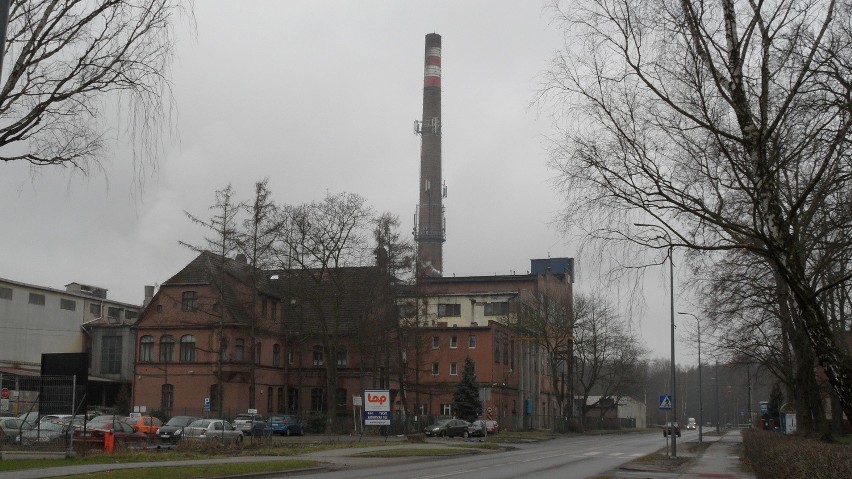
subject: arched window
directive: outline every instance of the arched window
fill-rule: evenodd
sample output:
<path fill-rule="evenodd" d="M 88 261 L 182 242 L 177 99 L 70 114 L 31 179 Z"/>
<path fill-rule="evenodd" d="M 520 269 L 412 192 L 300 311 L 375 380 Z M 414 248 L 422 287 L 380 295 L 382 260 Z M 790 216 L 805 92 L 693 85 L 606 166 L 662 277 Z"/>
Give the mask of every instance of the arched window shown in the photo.
<path fill-rule="evenodd" d="M 242 338 L 238 338 L 235 340 L 234 355 L 234 360 L 239 362 L 244 360 L 244 341 Z"/>
<path fill-rule="evenodd" d="M 195 354 L 196 338 L 192 335 L 183 335 L 180 340 L 180 362 L 195 362 Z"/>
<path fill-rule="evenodd" d="M 139 349 L 139 362 L 146 362 L 144 363 L 152 362 L 153 358 L 153 352 L 154 340 L 153 336 L 145 335 L 140 338 Z"/>
<path fill-rule="evenodd" d="M 182 293 L 182 311 L 190 311 L 188 312 L 196 311 L 198 307 L 198 297 L 196 291 L 186 291 Z"/>
<path fill-rule="evenodd" d="M 168 411 L 172 410 L 174 403 L 174 386 L 171 384 L 163 384 L 161 388 L 161 409 Z"/>
<path fill-rule="evenodd" d="M 160 362 L 172 362 L 174 357 L 174 350 L 175 342 L 174 338 L 170 335 L 163 335 L 160 340 Z"/>
<path fill-rule="evenodd" d="M 210 399 L 210 410 L 213 412 L 217 412 L 220 404 L 223 399 L 223 388 L 214 383 L 210 387 L 209 397 Z"/>
<path fill-rule="evenodd" d="M 273 367 L 279 367 L 281 366 L 280 361 L 281 360 L 280 353 L 281 348 L 279 344 L 274 344 L 273 346 L 272 359 L 272 363 Z"/>

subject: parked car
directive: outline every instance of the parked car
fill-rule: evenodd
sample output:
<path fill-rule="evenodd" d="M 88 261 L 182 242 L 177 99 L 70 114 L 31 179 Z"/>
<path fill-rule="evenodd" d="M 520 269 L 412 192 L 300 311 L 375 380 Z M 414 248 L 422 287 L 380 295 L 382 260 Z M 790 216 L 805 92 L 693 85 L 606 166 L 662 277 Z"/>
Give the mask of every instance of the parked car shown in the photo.
<path fill-rule="evenodd" d="M 159 428 L 163 425 L 162 421 L 158 418 L 150 416 L 142 416 L 135 420 L 136 421 L 130 420 L 129 423 L 138 431 L 150 435 L 156 434 Z"/>
<path fill-rule="evenodd" d="M 474 437 L 479 437 L 484 435 L 482 427 L 484 422 L 485 428 L 485 432 L 490 435 L 493 434 L 497 434 L 499 429 L 497 421 L 493 420 L 474 420 L 470 425 L 468 429 L 469 436 Z"/>
<path fill-rule="evenodd" d="M 677 422 L 673 423 L 669 421 L 663 429 L 664 437 L 667 437 L 668 435 L 675 434 L 679 437 L 681 437 L 681 431 Z M 672 430 L 673 427 L 673 432 Z"/>
<path fill-rule="evenodd" d="M 156 434 L 162 441 L 175 442 L 181 438 L 184 428 L 194 421 L 201 419 L 201 418 L 193 416 L 174 416 L 158 429 Z"/>
<path fill-rule="evenodd" d="M 34 426 L 29 430 L 21 433 L 18 439 L 20 443 L 25 446 L 37 444 L 54 443 L 66 443 L 67 439 L 70 435 L 71 428 L 68 424 L 57 421 L 48 420 L 41 422 Z"/>
<path fill-rule="evenodd" d="M 243 432 L 237 429 L 228 421 L 221 419 L 201 419 L 193 422 L 184 428 L 183 435 L 183 440 L 216 440 L 240 443 L 243 439 Z"/>
<path fill-rule="evenodd" d="M 469 431 L 470 423 L 464 420 L 458 419 L 443 419 L 445 420 L 440 420 L 424 429 L 424 433 L 428 436 L 445 437 L 452 437 L 454 436 L 469 437 Z"/>
<path fill-rule="evenodd" d="M 304 433 L 303 425 L 295 416 L 289 415 L 274 415 L 269 418 L 269 423 L 273 434 L 279 434 L 288 436 L 295 435 L 303 435 Z"/>
<path fill-rule="evenodd" d="M 20 437 L 21 433 L 32 429 L 32 425 L 22 419 L 11 417 L 3 417 L 0 421 L 0 443 L 9 444 L 20 442 Z"/>
<path fill-rule="evenodd" d="M 252 437 L 256 438 L 269 437 L 272 435 L 272 429 L 270 425 L 265 421 L 257 420 L 253 422 L 250 433 Z"/>
<path fill-rule="evenodd" d="M 103 446 L 105 443 L 106 433 L 113 433 L 114 444 L 118 446 L 138 446 L 146 444 L 148 440 L 148 435 L 138 431 L 130 424 L 120 417 L 108 417 L 100 421 L 93 420 L 89 422 L 83 427 L 74 427 L 74 440 L 80 442 L 94 443 Z"/>
<path fill-rule="evenodd" d="M 233 422 L 233 426 L 247 435 L 251 433 L 252 427 L 252 423 L 255 421 L 264 421 L 263 416 L 258 414 L 238 414 L 235 418 Z"/>
<path fill-rule="evenodd" d="M 17 418 L 23 420 L 27 422 L 31 425 L 36 425 L 39 421 L 39 411 L 30 411 L 32 412 L 25 413 L 18 416 Z"/>
<path fill-rule="evenodd" d="M 688 422 L 686 428 L 688 429 L 686 430 L 694 429 L 692 430 L 696 429 L 696 423 L 695 418 L 688 418 Z"/>

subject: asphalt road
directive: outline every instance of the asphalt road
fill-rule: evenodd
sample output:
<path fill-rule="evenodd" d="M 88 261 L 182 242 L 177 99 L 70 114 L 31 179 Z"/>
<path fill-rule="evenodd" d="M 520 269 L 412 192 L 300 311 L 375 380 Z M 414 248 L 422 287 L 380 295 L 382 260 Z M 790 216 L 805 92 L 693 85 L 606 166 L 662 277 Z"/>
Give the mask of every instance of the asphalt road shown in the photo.
<path fill-rule="evenodd" d="M 409 458 L 404 461 L 393 459 L 358 459 L 350 457 L 358 451 L 350 450 L 325 451 L 302 456 L 335 464 L 346 469 L 328 472 L 308 473 L 299 477 L 331 479 L 379 479 L 404 477 L 408 479 L 470 478 L 511 479 L 526 477 L 539 479 L 556 478 L 585 478 L 602 474 L 634 459 L 666 447 L 666 441 L 661 432 L 647 433 L 639 433 L 569 437 L 540 442 L 516 445 L 514 450 L 502 452 L 492 452 L 460 457 L 427 457 L 413 461 Z M 697 431 L 684 431 L 680 441 L 697 441 Z"/>

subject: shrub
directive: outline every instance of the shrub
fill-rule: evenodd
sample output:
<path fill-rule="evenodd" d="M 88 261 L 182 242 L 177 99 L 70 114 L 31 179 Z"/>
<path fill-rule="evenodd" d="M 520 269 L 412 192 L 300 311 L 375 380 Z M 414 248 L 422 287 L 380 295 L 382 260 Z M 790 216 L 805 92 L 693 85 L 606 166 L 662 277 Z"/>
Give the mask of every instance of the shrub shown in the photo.
<path fill-rule="evenodd" d="M 742 431 L 743 438 L 744 456 L 751 467 L 757 479 L 771 479 L 780 478 L 795 479 L 799 478 L 808 479 L 821 478 L 830 479 L 834 478 L 843 479 L 852 477 L 852 452 L 849 445 L 831 444 L 795 436 L 786 436 L 776 433 L 757 430 Z"/>

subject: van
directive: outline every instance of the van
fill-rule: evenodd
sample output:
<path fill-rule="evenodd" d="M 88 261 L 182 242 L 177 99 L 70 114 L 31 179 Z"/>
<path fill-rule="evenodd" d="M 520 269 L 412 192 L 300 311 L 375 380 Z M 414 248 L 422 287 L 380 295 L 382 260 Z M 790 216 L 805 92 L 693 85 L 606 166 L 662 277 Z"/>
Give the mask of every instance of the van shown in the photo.
<path fill-rule="evenodd" d="M 688 418 L 688 421 L 686 429 L 688 430 L 692 429 L 696 429 L 696 423 L 695 418 Z"/>

